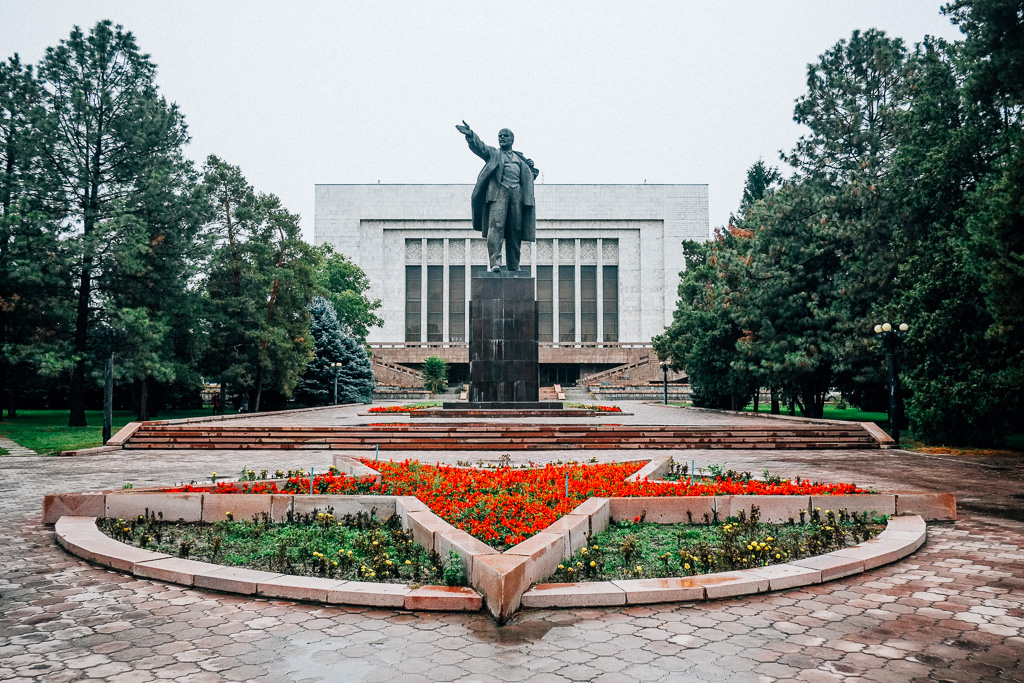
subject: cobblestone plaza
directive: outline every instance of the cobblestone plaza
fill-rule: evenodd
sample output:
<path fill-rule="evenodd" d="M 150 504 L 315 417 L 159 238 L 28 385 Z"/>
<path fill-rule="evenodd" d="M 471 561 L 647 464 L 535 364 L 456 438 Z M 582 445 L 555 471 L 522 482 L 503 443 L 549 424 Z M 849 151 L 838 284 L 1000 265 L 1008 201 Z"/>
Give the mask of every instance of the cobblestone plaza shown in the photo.
<path fill-rule="evenodd" d="M 127 451 L 74 458 L 4 456 L 0 522 L 0 680 L 7 681 L 568 681 L 1014 681 L 1024 679 L 1024 525 L 1018 518 L 1024 468 L 1012 460 L 930 456 L 902 451 L 680 451 L 699 468 L 718 463 L 734 469 L 854 483 L 884 490 L 951 491 L 961 504 L 959 522 L 930 525 L 927 545 L 905 560 L 856 576 L 808 588 L 712 602 L 582 610 L 525 610 L 503 628 L 484 614 L 442 614 L 331 607 L 225 595 L 144 580 L 94 567 L 62 551 L 40 519 L 42 497 L 45 493 L 178 483 L 252 466 L 271 469 L 330 465 L 330 452 Z M 642 404 L 622 404 L 633 416 L 618 417 L 619 422 L 710 424 L 745 418 Z M 343 407 L 333 410 L 249 420 L 318 424 L 356 423 L 361 408 Z M 577 454 L 532 451 L 524 460 L 567 459 Z M 586 452 L 602 460 L 635 457 L 622 451 Z M 423 459 L 453 462 L 464 455 L 456 451 Z"/>

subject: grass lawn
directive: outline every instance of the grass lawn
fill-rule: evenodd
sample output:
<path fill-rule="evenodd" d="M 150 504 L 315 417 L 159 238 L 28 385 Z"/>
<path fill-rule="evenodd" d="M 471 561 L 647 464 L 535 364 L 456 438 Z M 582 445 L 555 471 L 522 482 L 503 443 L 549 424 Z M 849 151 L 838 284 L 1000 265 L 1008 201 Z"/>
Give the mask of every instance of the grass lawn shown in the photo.
<path fill-rule="evenodd" d="M 27 448 L 42 454 L 47 454 L 102 445 L 103 414 L 101 410 L 86 411 L 87 427 L 68 427 L 68 409 L 57 410 L 20 410 L 17 418 L 5 418 L 0 424 L 0 434 Z M 212 415 L 212 409 L 170 410 L 159 413 L 159 420 Z M 112 434 L 122 427 L 135 419 L 135 411 L 113 411 Z"/>
<path fill-rule="evenodd" d="M 826 405 L 823 411 L 822 419 L 873 422 L 888 431 L 888 416 L 886 412 L 871 412 L 859 410 L 855 408 L 840 409 Z M 770 413 L 770 404 L 759 404 L 758 413 Z M 803 416 L 802 412 L 797 407 L 796 416 Z M 752 407 L 748 406 L 744 410 L 752 413 Z M 783 409 L 782 415 L 788 415 L 788 409 Z"/>

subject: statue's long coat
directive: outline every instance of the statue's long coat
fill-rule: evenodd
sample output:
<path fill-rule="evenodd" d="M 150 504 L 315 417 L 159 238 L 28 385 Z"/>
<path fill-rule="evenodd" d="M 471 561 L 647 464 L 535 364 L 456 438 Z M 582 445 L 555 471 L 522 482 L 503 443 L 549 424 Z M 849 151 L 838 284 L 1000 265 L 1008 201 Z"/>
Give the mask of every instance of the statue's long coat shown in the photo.
<path fill-rule="evenodd" d="M 496 199 L 502 168 L 500 149 L 485 145 L 473 131 L 466 136 L 468 145 L 473 152 L 485 160 L 485 165 L 478 176 L 472 195 L 472 206 L 473 228 L 481 232 L 483 237 L 487 237 L 489 218 L 489 204 Z M 534 183 L 535 173 L 522 154 L 512 150 L 520 166 L 521 205 L 520 234 L 515 236 L 521 242 L 535 242 L 535 212 Z"/>

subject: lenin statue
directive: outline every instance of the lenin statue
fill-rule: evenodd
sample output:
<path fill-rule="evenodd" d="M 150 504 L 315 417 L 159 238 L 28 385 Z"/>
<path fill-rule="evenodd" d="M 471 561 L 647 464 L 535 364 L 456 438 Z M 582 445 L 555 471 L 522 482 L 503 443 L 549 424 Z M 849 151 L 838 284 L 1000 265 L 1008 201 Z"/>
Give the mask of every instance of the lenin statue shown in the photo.
<path fill-rule="evenodd" d="M 487 241 L 490 272 L 500 272 L 502 248 L 504 244 L 507 271 L 519 271 L 521 242 L 535 242 L 535 215 L 534 180 L 538 173 L 531 160 L 511 148 L 515 137 L 509 129 L 503 129 L 498 133 L 499 149 L 485 145 L 464 121 L 455 127 L 464 135 L 471 150 L 486 162 L 478 177 L 472 195 L 472 208 L 473 226 Z"/>

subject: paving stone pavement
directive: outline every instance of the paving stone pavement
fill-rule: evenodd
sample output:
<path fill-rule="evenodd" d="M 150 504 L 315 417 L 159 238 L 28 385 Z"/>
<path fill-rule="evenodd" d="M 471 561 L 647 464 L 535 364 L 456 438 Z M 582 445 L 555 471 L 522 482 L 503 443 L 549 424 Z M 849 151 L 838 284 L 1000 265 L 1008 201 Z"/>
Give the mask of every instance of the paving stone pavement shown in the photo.
<path fill-rule="evenodd" d="M 9 455 L 22 456 L 29 455 L 38 455 L 35 451 L 25 447 L 6 437 L 0 435 L 0 449 L 6 450 Z"/>
<path fill-rule="evenodd" d="M 524 612 L 504 627 L 482 614 L 437 614 L 323 606 L 218 594 L 139 579 L 89 565 L 55 546 L 52 529 L 39 523 L 44 493 L 178 482 L 241 470 L 243 464 L 270 469 L 331 464 L 329 451 L 124 452 L 75 458 L 5 456 L 0 466 L 0 681 L 62 682 L 96 680 L 116 682 L 177 681 L 387 681 L 604 681 L 1013 681 L 1024 681 L 1024 524 L 1004 508 L 993 508 L 1001 517 L 969 511 L 958 522 L 930 525 L 927 545 L 903 562 L 820 586 L 737 599 L 694 604 Z M 1015 463 L 923 458 L 898 451 L 684 451 L 677 455 L 703 467 L 715 462 L 741 471 L 763 469 L 888 488 L 956 489 L 986 505 L 986 490 L 1002 501 L 1024 492 Z M 354 420 L 354 409 L 339 409 L 337 421 Z M 566 457 L 566 453 L 533 453 L 529 459 Z M 636 406 L 638 415 L 656 422 L 648 406 Z M 602 452 L 602 458 L 623 457 L 621 452 Z M 330 421 L 329 412 L 309 414 Z M 446 461 L 458 455 L 424 458 Z"/>

